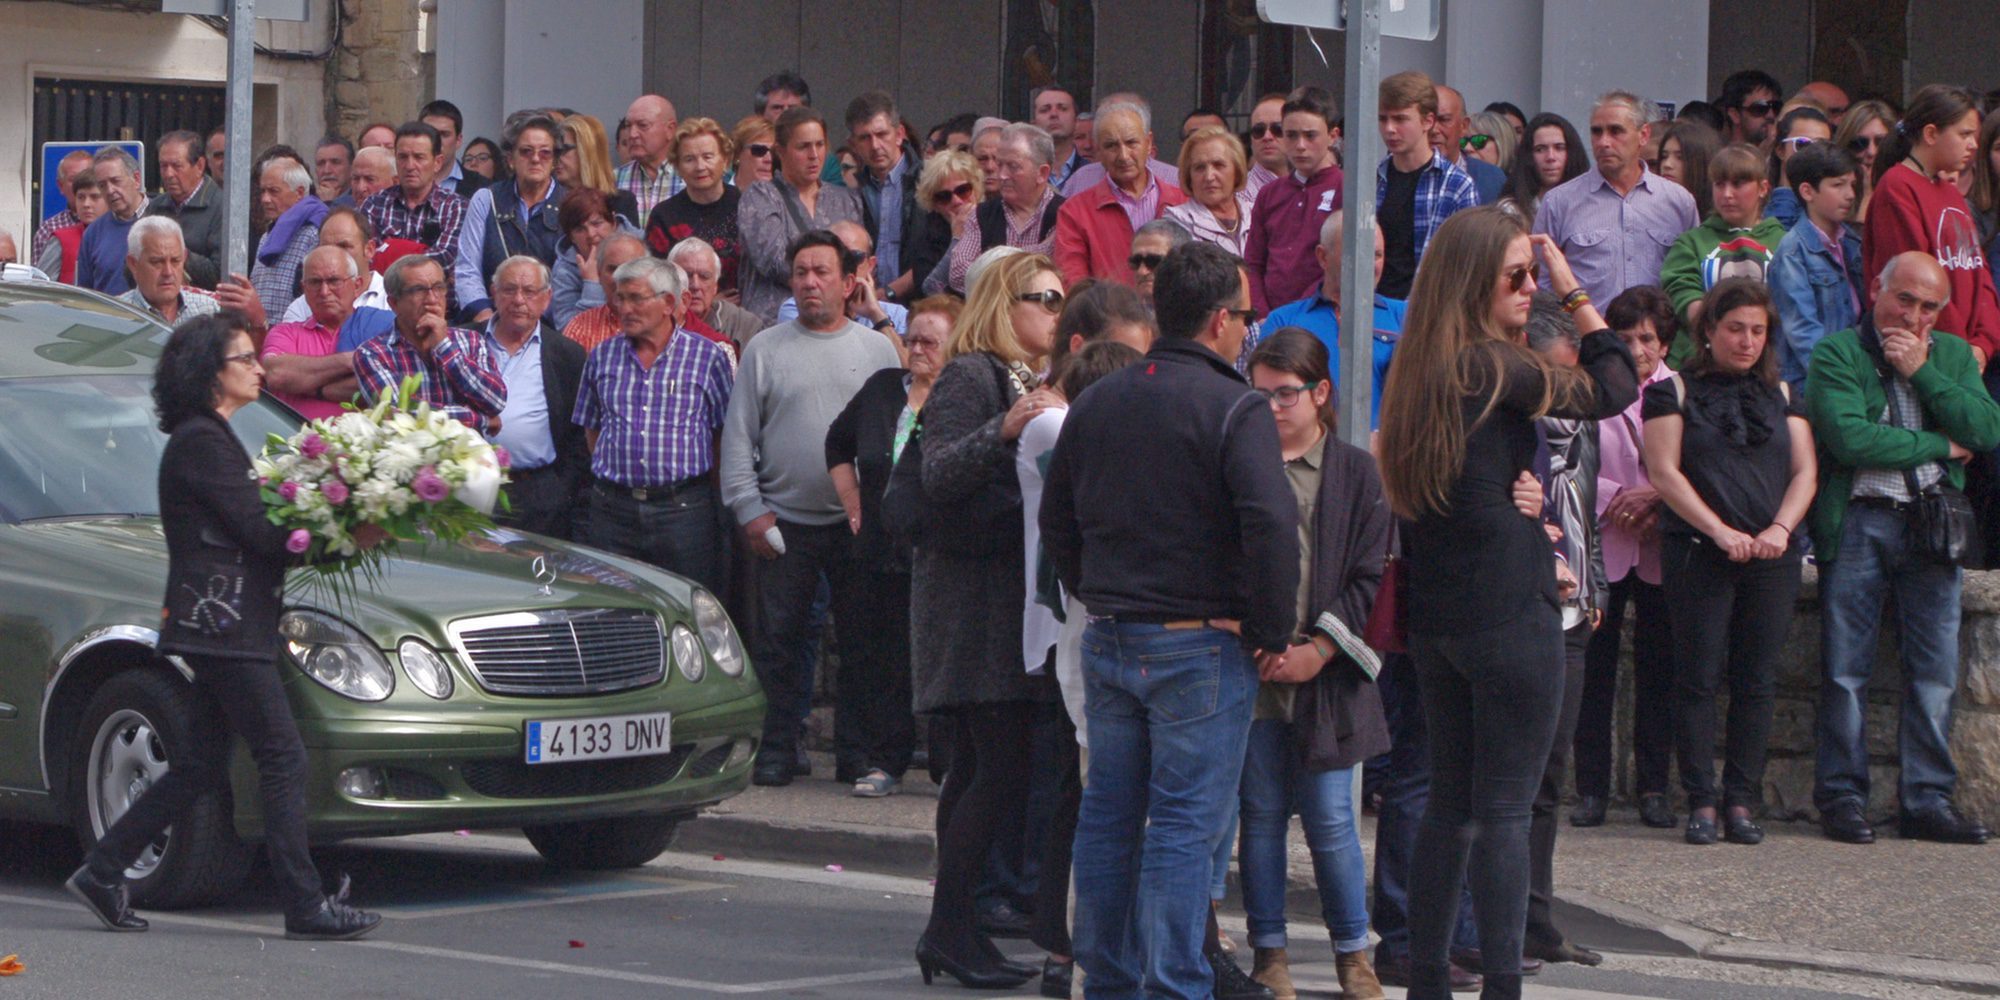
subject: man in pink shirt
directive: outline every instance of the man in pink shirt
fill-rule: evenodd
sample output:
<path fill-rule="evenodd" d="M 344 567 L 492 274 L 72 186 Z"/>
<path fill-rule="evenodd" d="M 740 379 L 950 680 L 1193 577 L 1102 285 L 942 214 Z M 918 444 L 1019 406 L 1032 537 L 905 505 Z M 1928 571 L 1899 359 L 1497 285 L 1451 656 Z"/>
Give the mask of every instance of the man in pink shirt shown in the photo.
<path fill-rule="evenodd" d="M 351 352 L 335 352 L 340 329 L 354 309 L 354 300 L 365 285 L 355 258 L 340 247 L 320 246 L 309 253 L 301 266 L 303 293 L 312 315 L 306 320 L 273 326 L 264 340 L 262 352 L 268 387 L 273 395 L 307 418 L 332 417 L 342 413 L 342 403 L 355 397 L 358 389 Z"/>

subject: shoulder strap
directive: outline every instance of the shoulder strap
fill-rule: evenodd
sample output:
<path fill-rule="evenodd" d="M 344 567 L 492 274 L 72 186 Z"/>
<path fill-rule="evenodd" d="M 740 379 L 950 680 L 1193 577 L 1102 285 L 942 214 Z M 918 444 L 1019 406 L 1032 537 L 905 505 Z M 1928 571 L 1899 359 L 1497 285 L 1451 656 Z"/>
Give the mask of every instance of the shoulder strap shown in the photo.
<path fill-rule="evenodd" d="M 1686 391 L 1682 376 L 1678 371 L 1669 377 L 1673 385 L 1677 409 L 1684 409 L 1686 400 Z"/>
<path fill-rule="evenodd" d="M 770 182 L 778 192 L 793 222 L 798 228 L 801 235 L 814 229 L 810 219 L 806 217 L 802 205 L 795 190 L 781 177 L 773 175 Z M 866 202 L 863 198 L 865 209 Z"/>

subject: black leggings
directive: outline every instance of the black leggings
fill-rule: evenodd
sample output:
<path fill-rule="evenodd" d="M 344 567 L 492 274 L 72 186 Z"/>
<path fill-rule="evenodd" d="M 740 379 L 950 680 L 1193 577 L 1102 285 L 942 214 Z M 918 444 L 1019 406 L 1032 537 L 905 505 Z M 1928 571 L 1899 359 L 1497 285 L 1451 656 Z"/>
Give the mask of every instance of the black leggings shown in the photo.
<path fill-rule="evenodd" d="M 1667 793 L 1673 748 L 1671 705 L 1674 673 L 1668 611 L 1661 586 L 1640 580 L 1635 569 L 1629 576 L 1609 586 L 1605 621 L 1589 640 L 1582 702 L 1574 741 L 1577 794 L 1609 798 L 1614 782 L 1612 727 L 1614 721 L 1623 621 L 1628 603 L 1633 609 L 1633 746 L 1634 790 L 1638 795 Z"/>
<path fill-rule="evenodd" d="M 185 751 L 175 754 L 167 775 L 154 784 L 114 824 L 89 854 L 86 862 L 95 877 L 112 882 L 202 794 L 227 785 L 232 732 L 243 738 L 257 764 L 266 844 L 275 880 L 286 899 L 287 917 L 305 918 L 317 910 L 323 898 L 320 879 L 308 853 L 304 793 L 306 754 L 279 676 L 280 665 L 270 660 L 247 660 L 189 655 L 185 657 L 195 675 L 196 723 Z"/>
<path fill-rule="evenodd" d="M 1066 710 L 1058 703 L 1045 712 L 1045 724 L 1056 726 L 1055 741 L 1059 744 L 1053 766 L 1058 769 L 1055 807 L 1051 813 L 1043 842 L 1037 878 L 1034 920 L 1030 938 L 1039 947 L 1053 955 L 1074 956 L 1068 922 L 1069 896 L 1074 838 L 1078 822 L 1082 790 L 1076 729 Z"/>
<path fill-rule="evenodd" d="M 955 709 L 949 721 L 951 736 L 950 767 L 939 795 L 936 835 L 938 856 L 933 905 L 925 936 L 944 953 L 960 957 L 976 956 L 984 952 L 976 928 L 975 899 L 996 830 L 1005 818 L 1025 812 L 1031 769 L 1031 729 L 1034 705 L 1029 701 L 969 705 Z"/>

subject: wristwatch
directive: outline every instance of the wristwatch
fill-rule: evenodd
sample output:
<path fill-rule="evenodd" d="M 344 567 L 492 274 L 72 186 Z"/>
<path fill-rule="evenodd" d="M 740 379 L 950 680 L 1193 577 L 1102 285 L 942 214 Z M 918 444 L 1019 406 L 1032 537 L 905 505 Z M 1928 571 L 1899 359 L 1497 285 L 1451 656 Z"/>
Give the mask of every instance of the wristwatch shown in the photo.
<path fill-rule="evenodd" d="M 895 332 L 896 328 L 892 317 L 886 315 L 882 318 L 872 324 L 874 329 L 880 332 Z"/>

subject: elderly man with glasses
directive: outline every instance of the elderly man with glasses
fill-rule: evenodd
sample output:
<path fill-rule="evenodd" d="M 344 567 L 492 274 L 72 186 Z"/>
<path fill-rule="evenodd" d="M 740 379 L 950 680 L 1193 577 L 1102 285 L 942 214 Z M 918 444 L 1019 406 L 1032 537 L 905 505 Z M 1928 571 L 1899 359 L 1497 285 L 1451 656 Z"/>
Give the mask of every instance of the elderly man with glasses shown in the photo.
<path fill-rule="evenodd" d="M 483 334 L 484 344 L 497 363 L 507 391 L 499 428 L 490 438 L 510 454 L 509 512 L 498 520 L 505 524 L 556 538 L 571 538 L 572 516 L 589 475 L 589 454 L 584 433 L 571 419 L 585 362 L 585 350 L 542 321 L 551 299 L 549 268 L 535 257 L 517 254 L 504 259 L 495 270 L 490 289 L 493 312 Z"/>

